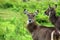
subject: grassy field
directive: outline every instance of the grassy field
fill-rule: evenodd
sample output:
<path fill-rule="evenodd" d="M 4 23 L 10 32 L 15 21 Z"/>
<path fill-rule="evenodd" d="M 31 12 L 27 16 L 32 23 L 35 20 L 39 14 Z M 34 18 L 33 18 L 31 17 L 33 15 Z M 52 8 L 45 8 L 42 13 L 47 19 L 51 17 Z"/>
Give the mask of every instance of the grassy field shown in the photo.
<path fill-rule="evenodd" d="M 44 14 L 44 11 L 48 8 L 48 4 L 51 4 L 49 5 L 54 6 L 56 4 L 59 6 L 56 8 L 56 12 L 57 14 L 55 15 L 60 16 L 60 10 L 59 12 L 60 8 L 60 1 L 58 0 L 59 1 L 53 0 L 55 1 L 49 0 L 51 1 L 47 0 L 43 0 L 45 1 L 41 0 L 36 1 L 38 0 L 32 0 L 24 2 L 21 0 L 0 0 L 0 40 L 32 40 L 31 34 L 29 32 L 26 28 L 27 24 L 27 15 L 24 14 L 23 11 L 25 9 L 29 10 L 29 12 L 33 12 L 38 9 L 39 11 L 39 13 L 36 17 L 36 22 L 40 25 L 49 26 L 47 27 L 51 27 L 55 26 L 51 24 L 49 20 L 49 17 Z"/>

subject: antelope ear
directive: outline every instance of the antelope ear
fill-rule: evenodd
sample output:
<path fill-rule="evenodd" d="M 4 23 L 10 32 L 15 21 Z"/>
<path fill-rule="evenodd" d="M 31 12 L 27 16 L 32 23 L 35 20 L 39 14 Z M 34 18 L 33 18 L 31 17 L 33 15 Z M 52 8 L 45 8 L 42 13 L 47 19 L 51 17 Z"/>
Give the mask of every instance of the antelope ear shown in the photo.
<path fill-rule="evenodd" d="M 56 5 L 55 3 L 54 8 L 57 8 L 57 4 Z"/>
<path fill-rule="evenodd" d="M 25 8 L 24 10 L 24 14 L 28 14 L 28 12 Z"/>
<path fill-rule="evenodd" d="M 40 10 L 36 10 L 34 14 L 37 15 L 38 15 L 39 11 Z"/>

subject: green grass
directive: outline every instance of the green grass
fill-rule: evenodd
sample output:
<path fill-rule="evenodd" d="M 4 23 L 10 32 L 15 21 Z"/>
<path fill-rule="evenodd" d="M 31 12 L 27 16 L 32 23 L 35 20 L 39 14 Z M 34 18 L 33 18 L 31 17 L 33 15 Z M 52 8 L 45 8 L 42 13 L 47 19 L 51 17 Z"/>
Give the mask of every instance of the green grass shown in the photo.
<path fill-rule="evenodd" d="M 27 15 L 24 14 L 23 11 L 25 9 L 29 10 L 29 12 L 33 12 L 38 9 L 39 11 L 39 13 L 36 17 L 36 22 L 40 25 L 48 26 L 49 27 L 53 27 L 53 26 L 49 20 L 49 17 L 44 14 L 44 11 L 48 8 L 48 4 L 50 4 L 51 6 L 55 6 L 53 5 L 56 4 L 59 6 L 56 8 L 57 16 L 59 16 L 60 14 L 60 10 L 59 12 L 60 8 L 60 1 L 56 2 L 55 0 L 54 2 L 50 0 L 51 1 L 46 0 L 44 1 L 40 0 L 42 1 L 36 1 L 32 0 L 34 1 L 31 0 L 27 2 L 23 2 L 22 0 L 0 0 L 0 40 L 32 40 L 32 37 L 28 30 L 26 29 L 27 23 Z M 48 3 L 48 2 L 49 2 L 50 3 Z M 11 7 L 11 5 L 12 5 L 12 6 Z M 10 6 L 10 7 L 9 8 L 9 6 Z M 3 35 L 4 35 L 4 36 L 3 37 Z"/>

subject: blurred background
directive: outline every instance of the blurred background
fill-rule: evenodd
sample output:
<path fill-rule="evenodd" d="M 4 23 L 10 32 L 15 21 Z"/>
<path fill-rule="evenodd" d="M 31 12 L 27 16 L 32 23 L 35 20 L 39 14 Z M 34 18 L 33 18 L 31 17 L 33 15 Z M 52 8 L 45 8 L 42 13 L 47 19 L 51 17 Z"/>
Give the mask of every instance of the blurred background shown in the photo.
<path fill-rule="evenodd" d="M 32 37 L 28 30 L 26 29 L 27 23 L 27 19 L 28 21 L 27 17 L 28 19 L 27 14 L 26 16 L 23 12 L 24 9 L 30 10 L 28 11 L 34 13 L 34 11 L 38 9 L 39 10 L 39 14 L 34 18 L 36 18 L 36 22 L 40 25 L 48 26 L 49 27 L 53 27 L 54 25 L 53 26 L 49 20 L 49 17 L 48 16 L 44 14 L 44 12 L 48 7 L 49 3 L 52 7 L 53 6 L 56 4 L 59 6 L 56 8 L 56 16 L 60 16 L 60 0 L 0 0 L 0 40 L 32 40 Z"/>

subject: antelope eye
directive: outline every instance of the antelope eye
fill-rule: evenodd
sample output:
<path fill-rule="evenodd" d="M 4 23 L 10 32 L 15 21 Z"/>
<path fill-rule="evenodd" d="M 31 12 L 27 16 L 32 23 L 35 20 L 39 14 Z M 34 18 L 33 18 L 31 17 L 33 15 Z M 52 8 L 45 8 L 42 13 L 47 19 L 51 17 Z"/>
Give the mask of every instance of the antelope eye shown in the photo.
<path fill-rule="evenodd" d="M 34 14 L 33 17 L 35 16 Z"/>
<path fill-rule="evenodd" d="M 28 16 L 30 16 L 29 14 Z"/>

